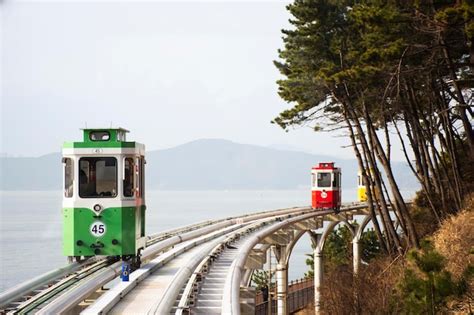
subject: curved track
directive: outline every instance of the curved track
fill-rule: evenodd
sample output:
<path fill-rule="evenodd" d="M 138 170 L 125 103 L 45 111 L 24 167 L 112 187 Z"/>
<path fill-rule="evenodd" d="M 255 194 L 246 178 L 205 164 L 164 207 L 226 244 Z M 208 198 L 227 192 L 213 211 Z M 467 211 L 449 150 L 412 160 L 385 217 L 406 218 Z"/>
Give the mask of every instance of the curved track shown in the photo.
<path fill-rule="evenodd" d="M 71 312 L 77 312 L 86 308 L 91 304 L 100 305 L 93 302 L 104 293 L 103 286 L 117 278 L 120 272 L 121 262 L 112 261 L 104 259 L 91 259 L 81 263 L 75 263 L 40 276 L 35 279 L 19 285 L 5 292 L 0 295 L 0 313 L 16 314 L 31 313 L 45 314 Z M 184 290 L 185 285 L 184 280 L 193 275 L 195 269 L 217 248 L 221 248 L 234 239 L 254 228 L 255 224 L 267 224 L 271 221 L 279 220 L 283 217 L 307 212 L 310 208 L 291 208 L 272 211 L 268 211 L 236 217 L 208 221 L 149 236 L 146 249 L 143 253 L 142 260 L 145 266 L 131 274 L 134 278 L 145 277 L 145 271 L 147 265 L 149 273 L 166 265 L 172 266 L 172 260 L 177 264 L 178 259 L 188 260 L 186 264 L 187 270 L 180 270 L 172 282 L 175 290 L 179 286 L 179 291 Z M 154 310 L 162 310 L 166 304 L 155 303 Z M 104 301 L 112 293 L 107 293 L 100 301 Z M 90 312 L 94 313 L 94 308 L 90 308 Z M 176 306 L 181 302 L 177 299 Z M 134 287 L 129 285 L 129 291 Z M 167 294 L 168 299 L 171 293 Z"/>

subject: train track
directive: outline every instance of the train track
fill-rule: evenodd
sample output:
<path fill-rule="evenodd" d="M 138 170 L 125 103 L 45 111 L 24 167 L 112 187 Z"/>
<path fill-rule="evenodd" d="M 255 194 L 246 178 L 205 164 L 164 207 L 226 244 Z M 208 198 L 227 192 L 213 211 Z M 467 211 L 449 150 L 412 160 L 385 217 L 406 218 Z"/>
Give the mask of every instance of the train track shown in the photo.
<path fill-rule="evenodd" d="M 173 302 L 181 289 L 183 281 L 190 277 L 195 267 L 203 258 L 208 256 L 212 249 L 218 244 L 223 244 L 229 235 L 235 235 L 249 229 L 250 223 L 242 223 L 221 229 L 183 243 L 164 254 L 151 261 L 131 275 L 131 280 L 127 283 L 120 283 L 116 285 L 103 295 L 92 305 L 82 312 L 82 314 L 119 313 L 143 313 L 149 311 L 153 313 L 162 314 L 166 312 L 163 310 L 168 308 L 168 304 Z M 150 295 L 161 297 L 159 300 L 147 299 Z M 136 303 L 139 298 L 141 303 Z"/>
<path fill-rule="evenodd" d="M 291 220 L 297 221 L 304 217 L 314 216 L 315 212 L 308 209 L 282 213 L 226 227 L 181 244 L 172 250 L 147 264 L 130 276 L 130 282 L 117 284 L 81 312 L 82 315 L 103 314 L 171 314 L 179 315 L 188 314 L 221 314 L 224 286 L 233 261 L 239 258 L 239 248 L 252 240 L 252 236 L 260 230 L 280 225 L 282 221 Z M 331 211 L 323 211 L 321 215 L 332 213 Z M 63 309 L 57 308 L 49 311 L 63 311 Z"/>
<path fill-rule="evenodd" d="M 17 304 L 14 310 L 9 311 L 8 313 L 21 314 L 26 314 L 34 312 L 36 308 L 42 305 L 47 301 L 72 286 L 76 283 L 87 278 L 99 270 L 113 263 L 113 261 L 107 260 L 100 260 L 76 272 L 74 272 L 61 279 L 57 279 L 54 283 L 46 285 L 43 290 L 37 290 L 38 294 L 35 295 L 21 303 Z"/>
<path fill-rule="evenodd" d="M 59 310 L 63 311 L 68 310 L 80 303 L 114 279 L 120 274 L 121 262 L 104 259 L 90 259 L 81 263 L 74 263 L 40 276 L 11 289 L 0 295 L 0 314 L 49 313 L 55 313 Z M 211 220 L 164 232 L 150 235 L 147 243 L 147 247 L 143 253 L 143 263 L 150 261 L 164 255 L 179 244 L 195 240 L 225 229 L 232 229 L 232 226 L 241 227 L 246 223 L 256 220 L 274 217 L 281 215 L 290 215 L 310 210 L 306 208 L 300 208 L 283 209 L 275 211 L 268 211 L 217 220 Z"/>
<path fill-rule="evenodd" d="M 0 314 L 21 314 L 24 310 L 28 311 L 34 309 L 31 305 L 38 307 L 55 297 L 57 293 L 66 290 L 74 284 L 92 275 L 96 272 L 103 268 L 111 265 L 115 261 L 105 258 L 93 258 L 80 262 L 76 262 L 44 274 L 32 280 L 23 283 L 5 292 L 0 295 Z M 210 221 L 210 220 L 148 236 L 147 246 L 153 245 L 159 242 L 164 241 L 182 233 L 193 231 L 216 223 L 221 220 Z"/>

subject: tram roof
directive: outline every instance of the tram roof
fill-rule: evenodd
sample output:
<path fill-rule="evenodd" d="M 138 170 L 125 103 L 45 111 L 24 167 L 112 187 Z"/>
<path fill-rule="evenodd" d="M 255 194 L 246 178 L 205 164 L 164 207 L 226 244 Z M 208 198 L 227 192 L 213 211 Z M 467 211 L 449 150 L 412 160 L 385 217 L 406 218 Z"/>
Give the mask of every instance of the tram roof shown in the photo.
<path fill-rule="evenodd" d="M 339 168 L 337 167 L 335 167 L 335 162 L 320 162 L 319 164 L 311 168 L 314 170 L 339 170 Z"/>
<path fill-rule="evenodd" d="M 133 141 L 127 141 L 126 134 L 129 130 L 119 127 L 117 128 L 80 128 L 83 132 L 83 137 L 82 141 L 66 142 L 63 144 L 63 148 L 130 148 L 142 147 L 144 148 L 143 144 L 138 143 Z"/>
<path fill-rule="evenodd" d="M 130 131 L 124 128 L 120 127 L 116 128 L 80 128 L 80 130 L 87 131 L 112 131 L 110 130 L 119 131 L 126 132 L 126 133 L 130 132 Z"/>

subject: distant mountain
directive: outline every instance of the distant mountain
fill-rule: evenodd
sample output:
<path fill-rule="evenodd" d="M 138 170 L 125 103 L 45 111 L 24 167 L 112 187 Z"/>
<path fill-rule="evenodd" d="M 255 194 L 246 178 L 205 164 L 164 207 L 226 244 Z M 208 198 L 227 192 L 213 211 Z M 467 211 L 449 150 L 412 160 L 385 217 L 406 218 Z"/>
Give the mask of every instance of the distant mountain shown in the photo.
<path fill-rule="evenodd" d="M 272 144 L 267 146 L 268 148 L 280 150 L 287 151 L 294 151 L 299 152 L 308 153 L 308 151 L 302 148 L 286 144 Z"/>
<path fill-rule="evenodd" d="M 62 174 L 61 153 L 52 153 L 39 157 L 0 157 L 0 190 L 52 190 L 61 189 L 62 183 Z"/>
<path fill-rule="evenodd" d="M 281 189 L 309 188 L 311 167 L 321 161 L 333 161 L 343 170 L 343 188 L 354 189 L 356 184 L 357 168 L 356 160 L 345 160 L 323 155 L 315 155 L 301 152 L 276 149 L 260 146 L 235 143 L 227 140 L 213 139 L 203 139 L 190 142 L 170 149 L 151 151 L 147 152 L 147 172 L 146 177 L 148 189 L 179 190 Z M 36 158 L 22 158 L 4 157 L 0 158 L 0 190 L 52 190 L 61 189 L 62 179 L 61 157 L 60 153 L 54 153 Z M 418 186 L 414 177 L 408 167 L 403 163 L 394 163 L 394 169 L 402 189 L 410 189 Z"/>

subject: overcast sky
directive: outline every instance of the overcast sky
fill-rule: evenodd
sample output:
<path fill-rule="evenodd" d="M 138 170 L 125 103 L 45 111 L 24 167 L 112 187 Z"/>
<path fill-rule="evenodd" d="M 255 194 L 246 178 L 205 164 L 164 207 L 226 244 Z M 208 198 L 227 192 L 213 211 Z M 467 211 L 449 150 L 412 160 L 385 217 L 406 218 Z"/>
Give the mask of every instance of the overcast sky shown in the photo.
<path fill-rule="evenodd" d="M 287 133 L 270 122 L 278 113 L 289 106 L 278 97 L 276 81 L 280 75 L 272 63 L 277 57 L 277 50 L 282 47 L 281 28 L 288 28 L 289 13 L 285 8 L 286 2 L 110 2 L 35 2 L 0 0 L 2 36 L 1 128 L 2 142 L 1 153 L 12 156 L 36 156 L 59 151 L 63 141 L 80 140 L 82 135 L 78 128 L 120 126 L 131 130 L 130 139 L 145 143 L 148 150 L 167 148 L 202 138 L 221 138 L 237 142 L 267 146 L 275 144 L 296 147 L 308 152 L 352 158 L 352 148 L 341 148 L 349 143 L 348 139 L 325 133 L 314 133 L 308 128 L 301 128 Z"/>

